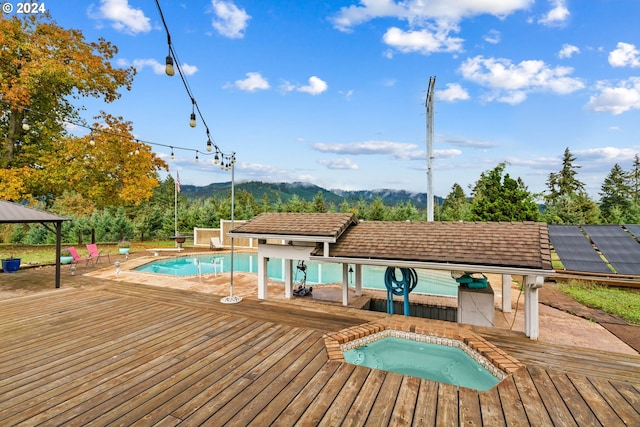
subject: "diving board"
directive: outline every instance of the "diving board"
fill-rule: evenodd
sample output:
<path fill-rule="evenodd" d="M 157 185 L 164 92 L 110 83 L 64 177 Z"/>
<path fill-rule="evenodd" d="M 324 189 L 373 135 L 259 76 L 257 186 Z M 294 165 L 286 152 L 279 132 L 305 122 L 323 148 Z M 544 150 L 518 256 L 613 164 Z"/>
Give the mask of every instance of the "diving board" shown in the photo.
<path fill-rule="evenodd" d="M 582 227 L 606 258 L 613 266 L 617 273 L 626 274 L 640 274 L 640 244 L 627 232 L 617 225 L 586 225 Z"/>
<path fill-rule="evenodd" d="M 613 273 L 608 266 L 593 247 L 585 235 L 581 232 L 579 227 L 575 225 L 549 225 L 549 238 L 554 249 L 563 265 L 566 270 L 591 272 L 594 273 Z"/>

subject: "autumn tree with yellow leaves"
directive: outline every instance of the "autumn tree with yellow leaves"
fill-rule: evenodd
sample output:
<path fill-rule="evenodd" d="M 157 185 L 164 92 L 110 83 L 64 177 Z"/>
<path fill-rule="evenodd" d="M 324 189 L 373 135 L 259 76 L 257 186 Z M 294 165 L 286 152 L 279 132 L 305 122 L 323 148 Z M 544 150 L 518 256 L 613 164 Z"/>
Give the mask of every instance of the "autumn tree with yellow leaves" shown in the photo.
<path fill-rule="evenodd" d="M 69 133 L 64 126 L 70 122 L 81 122 L 77 100 L 88 97 L 102 99 L 106 104 L 120 98 L 119 89 L 130 90 L 135 72 L 134 68 L 114 68 L 111 61 L 117 53 L 117 47 L 103 39 L 93 42 L 86 41 L 81 31 L 61 28 L 48 15 L 42 16 L 29 15 L 25 17 L 0 17 L 0 130 L 3 136 L 0 151 L 0 198 L 10 200 L 38 198 L 50 201 L 66 190 L 72 189 L 99 207 L 138 204 L 151 196 L 153 188 L 159 186 L 157 172 L 168 166 L 153 153 L 148 145 L 137 142 L 133 136 L 133 125 L 124 119 L 102 112 L 90 126 L 94 131 L 92 145 L 90 136 L 79 137 Z"/>

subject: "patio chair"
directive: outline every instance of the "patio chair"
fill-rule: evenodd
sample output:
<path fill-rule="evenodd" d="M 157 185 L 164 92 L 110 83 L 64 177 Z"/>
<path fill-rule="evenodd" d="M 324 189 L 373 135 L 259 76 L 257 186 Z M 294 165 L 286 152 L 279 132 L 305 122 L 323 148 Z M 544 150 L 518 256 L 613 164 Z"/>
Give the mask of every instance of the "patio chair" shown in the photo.
<path fill-rule="evenodd" d="M 110 264 L 110 255 L 108 254 L 104 254 L 100 252 L 97 246 L 97 244 L 87 244 L 86 246 L 89 252 L 90 256 L 94 263 L 98 263 L 101 257 L 105 257 L 106 256 Z"/>
<path fill-rule="evenodd" d="M 73 260 L 70 265 L 70 267 L 77 264 L 82 261 L 86 261 L 86 265 L 93 261 L 92 257 L 91 256 L 87 257 L 81 257 L 74 246 L 70 246 L 66 249 L 68 249 L 70 253 L 73 258 Z"/>
<path fill-rule="evenodd" d="M 210 242 L 210 249 L 223 249 L 224 247 L 221 242 L 219 237 L 211 237 Z"/>

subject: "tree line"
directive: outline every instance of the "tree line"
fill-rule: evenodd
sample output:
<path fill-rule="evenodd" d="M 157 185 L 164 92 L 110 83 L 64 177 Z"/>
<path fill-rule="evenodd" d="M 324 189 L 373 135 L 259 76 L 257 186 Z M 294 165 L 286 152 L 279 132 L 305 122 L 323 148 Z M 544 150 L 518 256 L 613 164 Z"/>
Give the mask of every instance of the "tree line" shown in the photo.
<path fill-rule="evenodd" d="M 455 183 L 444 201 L 435 207 L 434 218 L 440 221 L 542 221 L 552 224 L 597 224 L 640 223 L 640 159 L 636 154 L 631 171 L 625 171 L 616 163 L 602 183 L 599 202 L 592 200 L 586 192 L 584 183 L 579 180 L 576 159 L 567 147 L 564 154 L 561 170 L 549 174 L 547 181 L 547 192 L 542 195 L 529 192 L 523 180 L 511 177 L 504 162 L 482 173 L 468 196 L 459 184 Z M 75 191 L 66 191 L 52 203 L 51 211 L 73 220 L 63 223 L 63 241 L 81 243 L 90 239 L 102 242 L 114 242 L 122 240 L 149 240 L 166 239 L 174 234 L 176 212 L 178 231 L 190 234 L 194 227 L 217 228 L 221 219 L 231 220 L 231 196 L 189 199 L 179 194 L 177 212 L 174 207 L 174 180 L 170 175 L 153 190 L 149 201 L 136 205 L 101 207 Z M 259 202 L 251 193 L 240 189 L 235 192 L 234 220 L 248 220 L 263 212 L 346 212 L 355 214 L 360 220 L 375 221 L 426 221 L 427 210 L 417 208 L 410 200 L 390 206 L 377 197 L 370 201 L 362 199 L 354 203 L 344 201 L 339 204 L 326 202 L 320 190 L 311 201 L 295 195 L 284 201 L 278 197 L 272 202 L 265 192 Z M 30 244 L 53 243 L 54 236 L 40 226 L 6 225 L 1 228 L 0 241 Z M 536 202 L 542 197 L 544 204 Z"/>

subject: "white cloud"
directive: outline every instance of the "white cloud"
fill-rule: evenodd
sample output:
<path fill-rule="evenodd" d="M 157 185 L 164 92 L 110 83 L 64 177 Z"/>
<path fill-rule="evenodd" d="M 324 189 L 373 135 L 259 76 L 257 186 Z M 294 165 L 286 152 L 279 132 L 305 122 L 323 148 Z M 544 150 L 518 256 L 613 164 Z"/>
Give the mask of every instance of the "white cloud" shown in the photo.
<path fill-rule="evenodd" d="M 412 30 L 408 31 L 404 31 L 396 27 L 392 27 L 387 30 L 383 37 L 383 41 L 388 45 L 393 47 L 403 53 L 417 52 L 423 54 L 427 54 L 435 52 L 461 52 L 463 39 L 448 36 L 451 29 L 433 28 L 425 29 L 417 31 Z"/>
<path fill-rule="evenodd" d="M 446 0 L 410 0 L 398 2 L 391 0 L 360 0 L 360 4 L 343 7 L 332 19 L 335 28 L 341 31 L 349 31 L 355 26 L 377 18 L 395 18 L 408 21 L 413 25 L 429 20 L 436 21 L 457 22 L 466 17 L 471 17 L 486 14 L 492 15 L 502 18 L 514 12 L 528 8 L 535 0 L 460 0 L 456 1 Z"/>
<path fill-rule="evenodd" d="M 470 97 L 467 91 L 458 84 L 454 83 L 448 83 L 445 90 L 436 90 L 435 95 L 436 99 L 441 100 L 447 102 L 454 102 L 460 100 L 468 100 Z"/>
<path fill-rule="evenodd" d="M 569 58 L 576 54 L 580 53 L 580 49 L 576 46 L 568 44 L 563 44 L 562 48 L 558 53 L 558 57 L 561 58 Z"/>
<path fill-rule="evenodd" d="M 469 148 L 484 149 L 491 148 L 496 146 L 496 144 L 491 142 L 469 139 L 460 137 L 450 136 L 442 136 L 437 138 L 442 142 L 461 147 Z"/>
<path fill-rule="evenodd" d="M 128 4 L 128 0 L 101 0 L 101 5 L 97 14 L 93 14 L 90 7 L 89 12 L 89 16 L 101 19 L 112 21 L 112 27 L 119 31 L 131 34 L 135 34 L 143 32 L 147 32 L 151 30 L 150 19 L 144 15 L 143 10 L 133 8 Z"/>
<path fill-rule="evenodd" d="M 229 38 L 244 38 L 244 30 L 247 28 L 248 22 L 251 18 L 244 9 L 239 9 L 232 1 L 212 0 L 213 12 L 215 16 L 212 21 L 212 26 L 222 35 Z"/>
<path fill-rule="evenodd" d="M 487 101 L 496 101 L 517 104 L 523 102 L 526 98 L 528 93 L 537 90 L 546 90 L 558 94 L 568 94 L 584 88 L 584 84 L 580 79 L 569 77 L 574 69 L 569 67 L 551 67 L 540 60 L 526 60 L 516 64 L 507 59 L 501 58 L 485 58 L 480 55 L 463 62 L 459 69 L 464 78 L 492 90 L 492 94 L 487 96 Z"/>
<path fill-rule="evenodd" d="M 535 0 L 432 0 L 428 1 L 418 0 L 395 1 L 391 0 L 360 0 L 359 4 L 341 8 L 339 12 L 331 19 L 335 28 L 344 32 L 352 31 L 355 26 L 379 18 L 394 18 L 401 21 L 406 21 L 408 29 L 404 30 L 395 26 L 388 29 L 383 39 L 386 43 L 404 53 L 418 52 L 424 54 L 435 52 L 461 52 L 463 39 L 452 37 L 450 33 L 459 32 L 458 24 L 462 19 L 486 14 L 503 18 L 514 12 L 528 8 Z M 492 43 L 499 41 L 499 34 L 491 33 L 487 40 Z M 392 57 L 392 52 L 386 51 L 385 56 Z"/>
<path fill-rule="evenodd" d="M 180 64 L 180 66 L 184 74 L 188 76 L 195 74 L 198 70 L 197 66 L 193 66 L 186 63 L 182 63 L 184 64 Z"/>
<path fill-rule="evenodd" d="M 311 94 L 312 95 L 318 95 L 326 91 L 328 87 L 327 83 L 318 77 L 316 76 L 311 76 L 308 81 L 309 83 L 308 85 L 297 87 L 297 91 Z"/>
<path fill-rule="evenodd" d="M 150 58 L 150 59 L 133 59 L 133 65 L 137 70 L 139 72 L 146 67 L 150 67 L 155 74 L 164 74 L 166 65 L 160 63 L 155 59 Z"/>
<path fill-rule="evenodd" d="M 640 109 L 640 77 L 632 77 L 627 80 L 621 81 L 617 87 L 612 87 L 606 82 L 598 82 L 598 87 L 600 93 L 591 97 L 586 107 L 597 112 L 608 112 L 617 115 L 632 109 Z"/>
<path fill-rule="evenodd" d="M 628 148 L 606 147 L 602 147 L 598 148 L 593 148 L 580 150 L 576 150 L 572 153 L 583 161 L 600 162 L 604 163 L 608 165 L 612 165 L 615 163 L 622 163 L 630 161 L 638 152 L 636 149 Z"/>
<path fill-rule="evenodd" d="M 611 66 L 616 67 L 625 67 L 627 66 L 635 68 L 636 67 L 640 67 L 640 50 L 637 49 L 635 45 L 622 42 L 619 42 L 616 49 L 610 52 L 608 59 Z"/>
<path fill-rule="evenodd" d="M 496 44 L 500 43 L 501 39 L 501 35 L 499 31 L 495 30 L 490 30 L 488 33 L 483 36 L 483 39 L 487 42 L 492 44 Z"/>
<path fill-rule="evenodd" d="M 424 150 L 420 150 L 416 144 L 410 143 L 401 143 L 389 141 L 365 141 L 365 142 L 342 144 L 336 144 L 316 143 L 311 145 L 312 148 L 321 152 L 328 152 L 336 154 L 361 155 L 389 155 L 394 158 L 403 160 L 420 159 L 424 159 L 426 155 Z"/>
<path fill-rule="evenodd" d="M 550 0 L 550 2 L 553 7 L 550 11 L 541 18 L 538 22 L 544 25 L 548 25 L 550 26 L 563 24 L 568 18 L 570 14 L 568 9 L 565 4 L 565 0 Z"/>
<path fill-rule="evenodd" d="M 435 159 L 449 159 L 457 157 L 461 155 L 463 151 L 456 149 L 447 149 L 445 150 L 441 149 L 438 149 L 434 150 L 434 155 Z"/>
<path fill-rule="evenodd" d="M 339 159 L 326 160 L 322 160 L 318 162 L 325 166 L 329 169 L 340 170 L 356 170 L 360 167 L 349 158 L 337 158 Z"/>
<path fill-rule="evenodd" d="M 246 74 L 247 78 L 243 80 L 236 80 L 233 84 L 229 83 L 224 86 L 227 88 L 234 87 L 241 90 L 249 92 L 254 92 L 258 90 L 266 90 L 270 88 L 270 84 L 268 82 L 260 73 L 256 72 L 248 72 Z"/>

